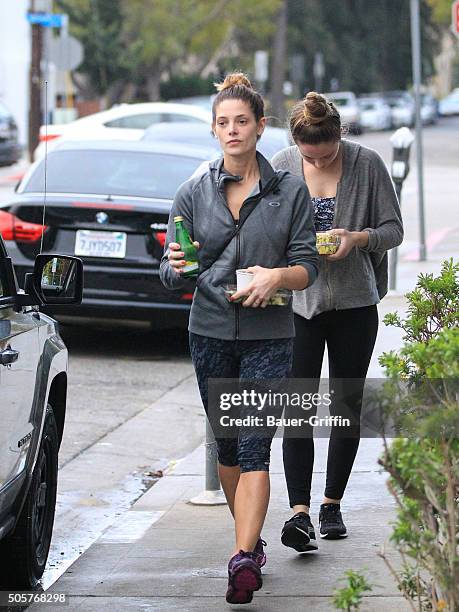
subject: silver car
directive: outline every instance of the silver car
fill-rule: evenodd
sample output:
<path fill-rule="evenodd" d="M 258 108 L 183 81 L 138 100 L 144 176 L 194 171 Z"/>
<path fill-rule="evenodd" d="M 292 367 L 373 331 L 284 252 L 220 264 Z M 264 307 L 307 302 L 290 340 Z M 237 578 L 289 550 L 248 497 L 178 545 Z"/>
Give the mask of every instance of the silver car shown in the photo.
<path fill-rule="evenodd" d="M 48 254 L 37 255 L 33 273 L 27 276 L 24 291 L 18 288 L 13 265 L 0 234 L 0 508 L 0 556 L 2 563 L 0 586 L 6 589 L 22 589 L 33 588 L 42 576 L 47 559 L 53 527 L 57 484 L 57 469 L 58 453 L 63 433 L 66 408 L 67 380 L 67 350 L 53 319 L 40 312 L 38 307 L 47 304 L 73 304 L 81 302 L 83 281 L 82 262 L 78 258 Z"/>

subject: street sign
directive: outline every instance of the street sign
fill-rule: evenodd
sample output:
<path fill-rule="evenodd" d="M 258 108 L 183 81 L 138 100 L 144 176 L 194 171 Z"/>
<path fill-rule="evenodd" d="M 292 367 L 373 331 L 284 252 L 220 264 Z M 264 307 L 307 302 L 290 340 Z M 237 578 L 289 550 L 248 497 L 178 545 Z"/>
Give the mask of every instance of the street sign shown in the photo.
<path fill-rule="evenodd" d="M 454 35 L 459 38 L 459 0 L 455 0 L 452 4 L 452 20 L 451 29 Z"/>
<path fill-rule="evenodd" d="M 42 13 L 35 13 L 29 12 L 26 16 L 29 23 L 33 24 L 37 24 L 46 27 L 52 27 L 61 28 L 67 16 L 62 14 Z"/>
<path fill-rule="evenodd" d="M 255 56 L 254 60 L 255 68 L 254 72 L 255 74 L 255 80 L 258 82 L 265 83 L 268 79 L 268 52 L 263 50 L 259 50 L 255 52 Z"/>
<path fill-rule="evenodd" d="M 48 58 L 50 62 L 54 63 L 57 69 L 66 71 L 73 70 L 79 66 L 83 60 L 84 56 L 84 52 L 83 45 L 75 38 L 71 36 L 61 36 L 53 38 L 49 41 L 49 47 Z"/>

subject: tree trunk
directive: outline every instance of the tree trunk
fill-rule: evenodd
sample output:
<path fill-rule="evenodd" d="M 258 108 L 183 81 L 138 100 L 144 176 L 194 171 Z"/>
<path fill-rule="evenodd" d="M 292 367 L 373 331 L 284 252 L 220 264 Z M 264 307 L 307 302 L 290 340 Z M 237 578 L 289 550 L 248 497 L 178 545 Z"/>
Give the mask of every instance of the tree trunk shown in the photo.
<path fill-rule="evenodd" d="M 436 73 L 434 80 L 435 94 L 440 98 L 444 97 L 451 91 L 453 84 L 453 64 L 457 53 L 456 48 L 455 40 L 449 29 L 445 29 L 442 34 L 441 45 L 441 50 L 439 54 L 435 59 Z"/>
<path fill-rule="evenodd" d="M 159 70 L 157 71 L 150 71 L 147 77 L 146 82 L 146 87 L 148 95 L 148 99 L 152 102 L 160 100 L 160 80 L 161 74 Z"/>
<path fill-rule="evenodd" d="M 283 0 L 277 18 L 277 26 L 273 42 L 273 47 L 271 67 L 271 90 L 270 95 L 271 105 L 270 114 L 284 122 L 285 116 L 285 112 L 283 86 L 285 80 L 285 76 L 287 61 L 287 0 Z"/>

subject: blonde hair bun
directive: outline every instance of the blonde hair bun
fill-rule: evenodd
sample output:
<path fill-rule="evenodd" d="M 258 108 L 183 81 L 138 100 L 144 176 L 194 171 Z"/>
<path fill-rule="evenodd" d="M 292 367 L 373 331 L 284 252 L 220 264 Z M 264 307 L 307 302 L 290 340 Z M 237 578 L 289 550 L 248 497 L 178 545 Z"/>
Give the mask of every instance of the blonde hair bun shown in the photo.
<path fill-rule="evenodd" d="M 314 125 L 322 122 L 331 114 L 330 106 L 325 97 L 317 92 L 311 91 L 305 97 L 303 102 L 304 106 L 303 115 L 304 113 L 304 121 L 309 125 Z"/>
<path fill-rule="evenodd" d="M 216 90 L 220 92 L 226 89 L 238 86 L 244 86 L 249 89 L 253 89 L 250 81 L 244 73 L 240 72 L 235 72 L 227 75 L 222 83 L 215 83 Z"/>

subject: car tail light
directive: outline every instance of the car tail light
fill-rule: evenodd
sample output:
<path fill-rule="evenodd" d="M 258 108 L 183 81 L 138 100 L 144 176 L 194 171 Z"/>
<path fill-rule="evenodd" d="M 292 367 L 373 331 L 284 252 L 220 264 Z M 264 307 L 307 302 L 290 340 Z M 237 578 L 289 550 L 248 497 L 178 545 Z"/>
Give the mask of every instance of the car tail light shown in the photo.
<path fill-rule="evenodd" d="M 14 240 L 17 242 L 34 242 L 41 238 L 42 232 L 46 230 L 47 226 L 39 224 L 27 222 L 20 219 L 14 215 L 8 212 L 0 211 L 0 233 L 4 240 Z"/>
<path fill-rule="evenodd" d="M 160 244 L 163 248 L 164 247 L 166 238 L 166 232 L 159 231 L 154 233 L 156 239 Z"/>
<path fill-rule="evenodd" d="M 184 300 L 192 300 L 193 298 L 193 293 L 184 293 L 186 294 L 182 294 L 181 299 Z"/>
<path fill-rule="evenodd" d="M 39 135 L 39 141 L 41 142 L 50 141 L 58 138 L 61 137 L 61 134 L 46 134 L 44 133 Z"/>

